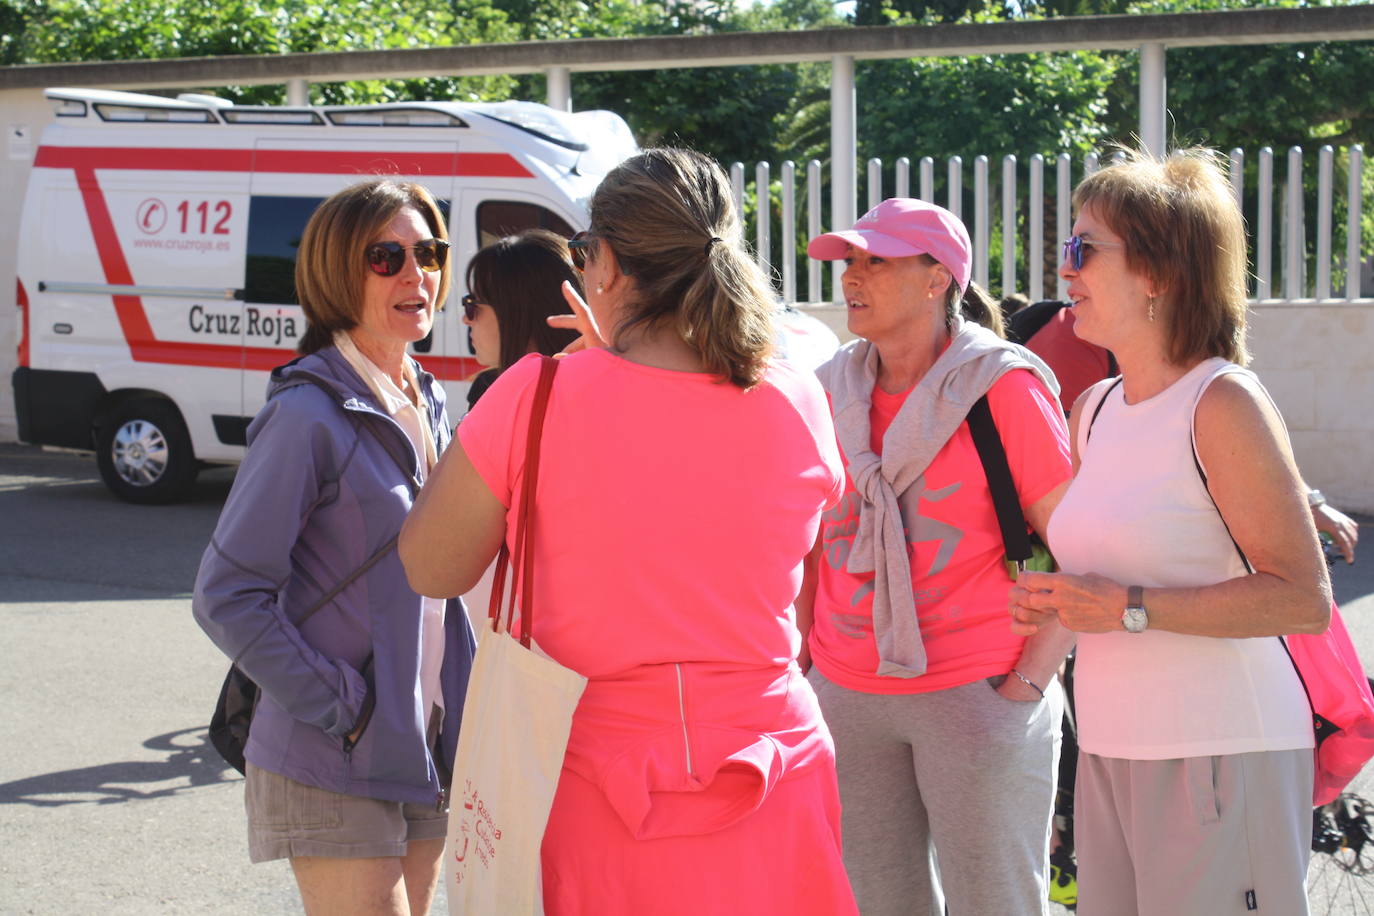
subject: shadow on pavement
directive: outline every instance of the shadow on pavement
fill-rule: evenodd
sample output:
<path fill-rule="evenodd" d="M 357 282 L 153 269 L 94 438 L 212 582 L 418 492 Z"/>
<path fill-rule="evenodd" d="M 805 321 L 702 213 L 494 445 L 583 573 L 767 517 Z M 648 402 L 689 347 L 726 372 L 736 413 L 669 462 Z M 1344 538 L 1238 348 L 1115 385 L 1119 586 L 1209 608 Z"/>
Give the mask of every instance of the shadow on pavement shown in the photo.
<path fill-rule="evenodd" d="M 54 772 L 0 784 L 0 804 L 22 804 L 37 807 L 58 807 L 74 804 L 112 804 L 168 797 L 201 787 L 237 781 L 241 778 L 222 760 L 210 744 L 204 726 L 157 735 L 143 742 L 143 747 L 169 753 L 165 760 L 157 761 L 127 761 Z"/>

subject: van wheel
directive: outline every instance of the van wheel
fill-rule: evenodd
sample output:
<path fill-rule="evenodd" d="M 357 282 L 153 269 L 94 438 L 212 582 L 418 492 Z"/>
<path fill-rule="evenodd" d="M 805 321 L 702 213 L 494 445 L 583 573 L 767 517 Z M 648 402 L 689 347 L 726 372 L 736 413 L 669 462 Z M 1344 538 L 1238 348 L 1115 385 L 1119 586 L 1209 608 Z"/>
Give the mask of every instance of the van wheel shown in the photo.
<path fill-rule="evenodd" d="M 189 496 L 199 470 L 185 425 L 175 407 L 169 401 L 145 398 L 125 401 L 105 416 L 96 428 L 97 463 L 104 482 L 120 498 L 135 504 L 163 504 L 180 500 Z"/>

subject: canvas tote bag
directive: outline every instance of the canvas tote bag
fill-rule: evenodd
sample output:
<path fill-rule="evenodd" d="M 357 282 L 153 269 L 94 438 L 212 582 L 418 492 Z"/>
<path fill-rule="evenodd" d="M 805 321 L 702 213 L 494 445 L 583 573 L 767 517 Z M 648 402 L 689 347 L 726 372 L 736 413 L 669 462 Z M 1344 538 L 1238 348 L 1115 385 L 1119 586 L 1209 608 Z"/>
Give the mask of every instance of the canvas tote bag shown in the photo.
<path fill-rule="evenodd" d="M 446 888 L 451 916 L 524 916 L 543 913 L 540 848 L 565 755 L 573 714 L 587 679 L 545 656 L 534 643 L 533 572 L 534 501 L 542 428 L 557 361 L 544 357 L 530 419 L 513 562 L 503 543 L 497 562 L 489 610 L 490 627 L 483 627 L 470 677 L 455 760 L 445 857 Z M 522 593 L 520 638 L 509 634 L 518 590 Z M 508 567 L 513 568 L 510 596 L 503 622 L 501 601 Z"/>

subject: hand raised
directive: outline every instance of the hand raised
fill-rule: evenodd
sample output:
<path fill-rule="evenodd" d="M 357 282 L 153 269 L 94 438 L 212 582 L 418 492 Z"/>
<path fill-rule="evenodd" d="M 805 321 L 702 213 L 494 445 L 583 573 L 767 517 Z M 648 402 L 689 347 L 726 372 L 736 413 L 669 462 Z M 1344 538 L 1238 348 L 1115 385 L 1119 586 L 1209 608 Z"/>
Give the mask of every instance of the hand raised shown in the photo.
<path fill-rule="evenodd" d="M 581 336 L 568 345 L 560 354 L 556 354 L 555 358 L 568 355 L 590 347 L 604 347 L 608 345 L 586 303 L 568 281 L 564 281 L 561 287 L 563 295 L 572 310 L 572 314 L 550 316 L 546 320 L 551 327 L 577 331 Z"/>

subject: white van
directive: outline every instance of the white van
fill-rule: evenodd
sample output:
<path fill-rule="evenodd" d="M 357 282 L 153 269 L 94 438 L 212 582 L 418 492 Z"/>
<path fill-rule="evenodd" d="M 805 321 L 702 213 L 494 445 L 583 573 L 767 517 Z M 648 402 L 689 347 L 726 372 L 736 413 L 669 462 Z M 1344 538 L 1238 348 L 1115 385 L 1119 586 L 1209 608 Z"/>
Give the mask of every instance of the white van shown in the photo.
<path fill-rule="evenodd" d="M 461 318 L 462 270 L 477 249 L 503 235 L 539 225 L 568 235 L 587 224 L 589 198 L 604 174 L 637 149 L 625 121 L 610 112 L 565 113 L 530 102 L 481 103 L 423 102 L 341 107 L 235 106 L 208 96 L 183 95 L 176 99 L 109 91 L 54 89 L 45 92 L 57 114 L 36 152 L 21 221 L 18 261 L 19 353 L 13 380 L 20 440 L 25 442 L 95 450 L 103 479 L 116 494 L 135 503 L 163 503 L 187 495 L 201 463 L 236 462 L 242 456 L 247 424 L 263 403 L 269 370 L 292 359 L 304 323 L 292 289 L 295 251 L 306 221 L 321 200 L 364 175 L 387 174 L 423 183 L 447 210 L 455 269 L 452 306 L 439 313 L 431 336 L 412 347 L 418 359 L 445 384 L 451 404 L 461 407 L 468 380 L 478 371 Z"/>

